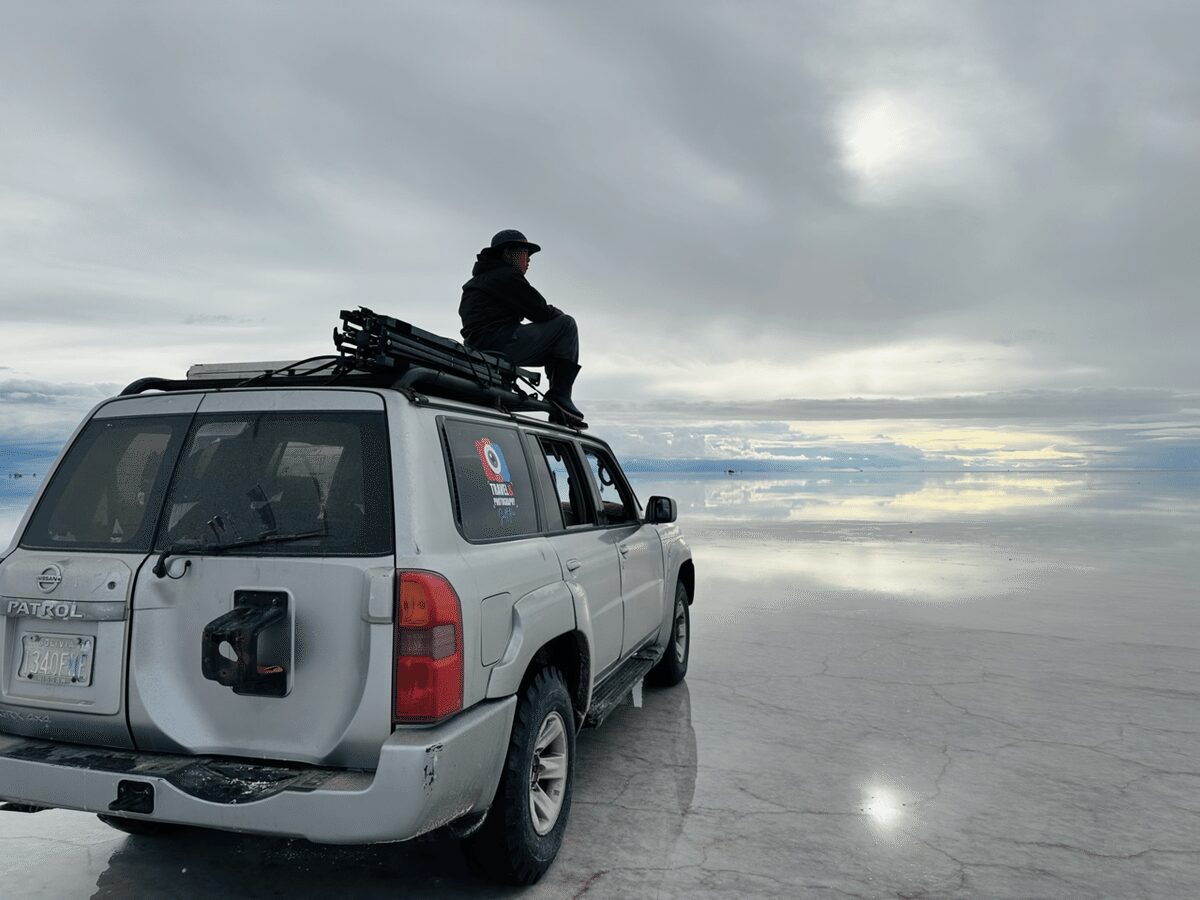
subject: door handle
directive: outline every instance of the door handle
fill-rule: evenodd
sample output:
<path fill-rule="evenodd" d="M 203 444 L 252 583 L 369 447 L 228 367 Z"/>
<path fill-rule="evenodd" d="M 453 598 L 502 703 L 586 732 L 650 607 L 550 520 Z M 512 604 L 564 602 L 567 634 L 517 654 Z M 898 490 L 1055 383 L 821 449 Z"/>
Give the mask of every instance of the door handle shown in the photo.
<path fill-rule="evenodd" d="M 567 569 L 572 572 L 578 570 L 582 564 L 579 560 L 575 558 L 567 559 L 565 564 Z"/>

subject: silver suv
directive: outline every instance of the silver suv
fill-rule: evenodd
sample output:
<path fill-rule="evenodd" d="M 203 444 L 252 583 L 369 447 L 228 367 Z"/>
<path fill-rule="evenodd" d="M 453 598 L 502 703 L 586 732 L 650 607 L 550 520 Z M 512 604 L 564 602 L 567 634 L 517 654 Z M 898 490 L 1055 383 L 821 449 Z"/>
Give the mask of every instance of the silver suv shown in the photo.
<path fill-rule="evenodd" d="M 0 562 L 0 797 L 19 804 L 90 811 L 130 834 L 164 833 L 185 825 L 348 843 L 406 840 L 444 826 L 463 839 L 469 860 L 485 875 L 524 884 L 540 878 L 558 852 L 569 814 L 578 729 L 599 723 L 644 677 L 663 686 L 677 684 L 687 672 L 694 567 L 670 498 L 652 497 L 643 511 L 608 445 L 579 431 L 406 388 L 307 385 L 299 376 L 280 386 L 197 378 L 148 393 L 140 383 L 94 410 L 71 438 Z"/>

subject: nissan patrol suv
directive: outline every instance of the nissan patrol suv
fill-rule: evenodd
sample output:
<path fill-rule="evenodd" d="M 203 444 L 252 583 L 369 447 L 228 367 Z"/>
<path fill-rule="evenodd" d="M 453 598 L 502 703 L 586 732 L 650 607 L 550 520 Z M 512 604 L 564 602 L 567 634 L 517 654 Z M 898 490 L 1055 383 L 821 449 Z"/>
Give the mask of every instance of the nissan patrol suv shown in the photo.
<path fill-rule="evenodd" d="M 171 832 L 181 824 L 342 844 L 406 840 L 441 827 L 462 838 L 468 858 L 484 875 L 516 883 L 534 882 L 549 867 L 562 841 L 571 802 L 577 731 L 600 722 L 644 678 L 664 686 L 678 683 L 687 672 L 694 567 L 671 499 L 652 496 L 643 510 L 608 445 L 584 432 L 543 422 L 496 401 L 497 387 L 456 400 L 453 375 L 415 367 L 399 385 L 393 371 L 323 379 L 313 367 L 280 371 L 262 365 L 192 368 L 186 381 L 140 381 L 92 411 L 66 445 L 0 562 L 0 797 L 19 805 L 85 810 L 133 835 Z"/>

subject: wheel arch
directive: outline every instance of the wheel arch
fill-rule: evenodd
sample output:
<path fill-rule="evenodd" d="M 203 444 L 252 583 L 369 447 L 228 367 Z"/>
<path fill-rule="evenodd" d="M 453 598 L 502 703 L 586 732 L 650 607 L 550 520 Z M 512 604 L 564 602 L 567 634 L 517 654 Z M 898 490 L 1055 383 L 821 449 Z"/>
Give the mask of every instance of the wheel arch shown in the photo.
<path fill-rule="evenodd" d="M 542 667 L 553 667 L 559 669 L 566 681 L 575 717 L 576 730 L 580 729 L 590 701 L 591 682 L 590 673 L 590 650 L 582 632 L 577 630 L 557 636 L 541 647 L 534 655 L 522 680 L 523 689 Z"/>
<path fill-rule="evenodd" d="M 523 689 L 542 666 L 551 665 L 559 668 L 567 682 L 571 696 L 573 709 L 580 724 L 590 701 L 592 656 L 588 621 L 577 619 L 576 599 L 565 583 L 561 582 L 535 591 L 523 598 L 513 608 L 513 625 L 508 645 L 501 659 L 489 674 L 486 698 L 497 698 L 512 695 Z"/>
<path fill-rule="evenodd" d="M 689 606 L 694 603 L 695 595 L 695 574 L 694 563 L 690 557 L 682 562 L 679 569 L 678 580 L 682 582 L 688 594 L 688 602 Z"/>

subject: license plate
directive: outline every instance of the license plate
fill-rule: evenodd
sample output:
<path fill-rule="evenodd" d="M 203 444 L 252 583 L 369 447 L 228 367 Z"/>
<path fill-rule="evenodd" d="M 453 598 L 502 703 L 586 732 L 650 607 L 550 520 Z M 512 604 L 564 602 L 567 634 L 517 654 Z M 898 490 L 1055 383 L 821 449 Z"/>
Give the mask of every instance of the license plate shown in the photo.
<path fill-rule="evenodd" d="M 91 684 L 94 643 L 94 637 L 33 632 L 22 635 L 23 645 L 22 659 L 18 672 L 18 677 L 27 681 L 46 684 L 85 687 Z"/>

